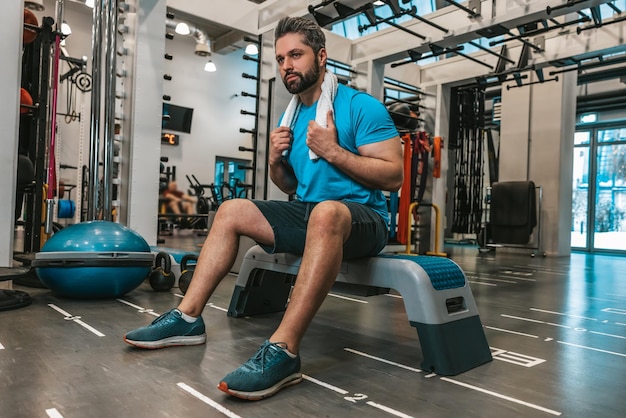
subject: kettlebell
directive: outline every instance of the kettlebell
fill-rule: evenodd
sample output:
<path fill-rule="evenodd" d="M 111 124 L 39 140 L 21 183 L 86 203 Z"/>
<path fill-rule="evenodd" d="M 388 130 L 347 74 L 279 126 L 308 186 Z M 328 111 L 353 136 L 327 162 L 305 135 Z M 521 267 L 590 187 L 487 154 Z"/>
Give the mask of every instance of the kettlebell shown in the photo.
<path fill-rule="evenodd" d="M 193 276 L 196 265 L 195 263 L 188 266 L 189 261 L 193 260 L 197 262 L 198 257 L 194 254 L 187 254 L 182 257 L 181 262 L 181 275 L 179 279 L 179 288 L 183 295 L 187 292 Z"/>
<path fill-rule="evenodd" d="M 171 264 L 170 255 L 165 252 L 158 252 L 155 258 L 154 266 L 149 276 L 149 282 L 152 289 L 158 292 L 162 292 L 169 291 L 173 286 L 175 282 L 175 276 L 171 271 Z"/>

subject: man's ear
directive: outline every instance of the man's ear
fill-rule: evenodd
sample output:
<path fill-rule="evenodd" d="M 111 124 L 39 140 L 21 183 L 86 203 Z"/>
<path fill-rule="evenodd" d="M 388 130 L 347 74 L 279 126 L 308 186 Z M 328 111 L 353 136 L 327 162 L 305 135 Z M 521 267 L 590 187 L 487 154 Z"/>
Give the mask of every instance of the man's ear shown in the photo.
<path fill-rule="evenodd" d="M 319 52 L 318 53 L 318 58 L 320 61 L 320 66 L 325 66 L 327 61 L 327 52 L 325 48 L 321 48 Z"/>

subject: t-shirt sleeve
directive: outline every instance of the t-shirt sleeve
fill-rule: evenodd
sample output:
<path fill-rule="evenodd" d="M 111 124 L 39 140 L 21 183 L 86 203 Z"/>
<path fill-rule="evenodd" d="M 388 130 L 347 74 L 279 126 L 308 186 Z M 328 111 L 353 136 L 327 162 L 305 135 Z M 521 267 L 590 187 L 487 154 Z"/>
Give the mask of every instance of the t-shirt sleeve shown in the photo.
<path fill-rule="evenodd" d="M 397 130 L 389 113 L 382 103 L 368 94 L 362 93 L 355 95 L 352 100 L 352 117 L 355 122 L 355 135 L 357 147 L 368 144 L 379 142 L 393 138 L 399 135 Z"/>

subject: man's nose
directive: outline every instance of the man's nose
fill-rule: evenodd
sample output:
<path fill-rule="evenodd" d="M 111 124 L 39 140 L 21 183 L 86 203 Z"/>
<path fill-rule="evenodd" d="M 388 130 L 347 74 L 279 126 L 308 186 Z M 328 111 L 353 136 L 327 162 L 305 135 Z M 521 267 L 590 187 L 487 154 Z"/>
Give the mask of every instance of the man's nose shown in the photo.
<path fill-rule="evenodd" d="M 293 61 L 290 59 L 292 58 L 285 57 L 282 66 L 284 70 L 292 69 L 293 67 Z"/>

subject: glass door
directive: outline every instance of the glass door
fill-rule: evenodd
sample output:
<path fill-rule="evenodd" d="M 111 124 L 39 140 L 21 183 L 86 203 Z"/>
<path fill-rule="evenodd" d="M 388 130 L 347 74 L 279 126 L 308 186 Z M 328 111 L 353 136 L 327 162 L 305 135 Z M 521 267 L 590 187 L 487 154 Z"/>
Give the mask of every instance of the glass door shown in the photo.
<path fill-rule="evenodd" d="M 597 155 L 596 160 L 597 164 L 595 184 L 595 209 L 593 245 L 595 249 L 626 251 L 626 128 L 597 130 Z"/>
<path fill-rule="evenodd" d="M 573 168 L 572 203 L 572 217 L 571 244 L 572 248 L 583 249 L 589 249 L 588 235 L 587 231 L 589 223 L 589 200 L 590 148 L 592 135 L 592 131 L 580 131 L 575 133 L 575 142 Z"/>
<path fill-rule="evenodd" d="M 607 128 L 606 126 L 577 131 L 575 135 L 575 142 L 573 168 L 571 247 L 575 249 L 590 251 L 626 252 L 626 127 Z"/>

